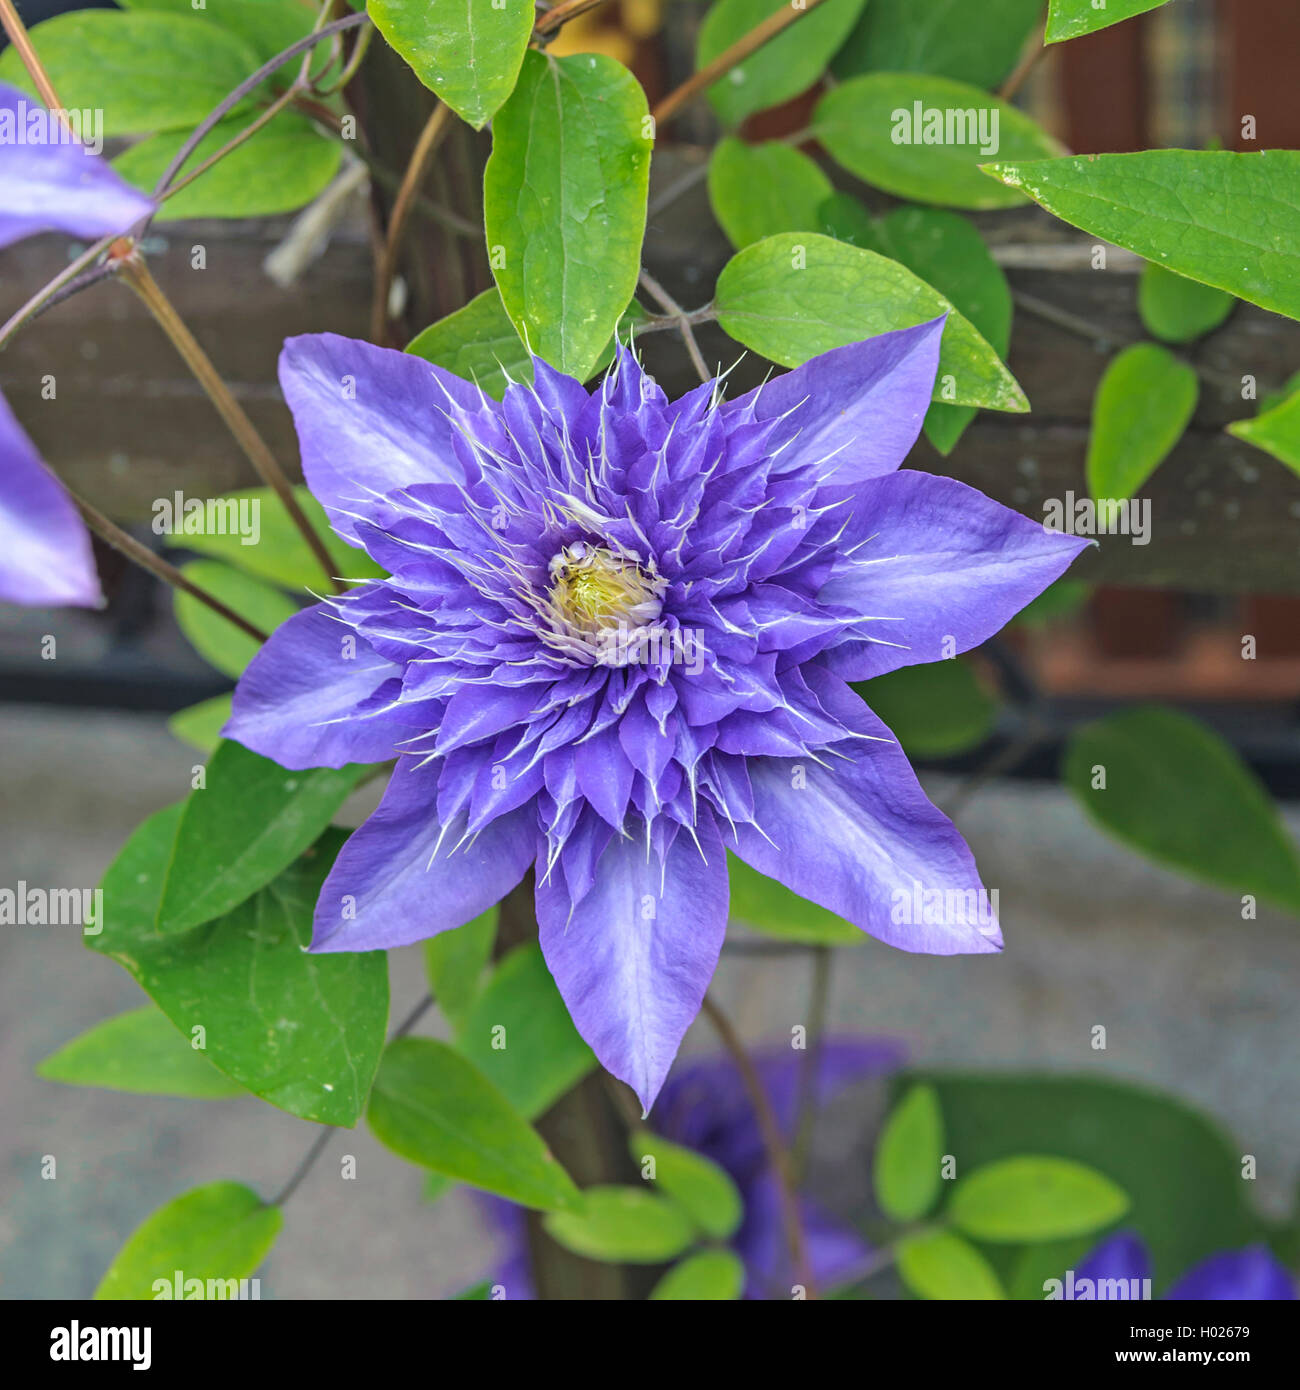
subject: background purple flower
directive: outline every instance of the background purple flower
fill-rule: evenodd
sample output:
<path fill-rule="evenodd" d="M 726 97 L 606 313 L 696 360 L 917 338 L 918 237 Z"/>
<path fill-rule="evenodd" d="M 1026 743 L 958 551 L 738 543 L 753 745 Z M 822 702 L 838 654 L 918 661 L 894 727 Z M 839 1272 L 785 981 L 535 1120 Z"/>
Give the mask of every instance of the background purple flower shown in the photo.
<path fill-rule="evenodd" d="M 125 182 L 106 162 L 66 136 L 38 100 L 12 86 L 0 82 L 0 248 L 38 233 L 54 231 L 91 239 L 124 232 L 154 209 L 152 200 Z"/>
<path fill-rule="evenodd" d="M 280 377 L 300 435 L 305 476 L 341 536 L 364 549 L 392 575 L 298 614 L 277 631 L 240 680 L 227 735 L 291 768 L 400 757 L 380 809 L 347 841 L 319 898 L 314 950 L 369 950 L 406 944 L 458 925 L 499 901 L 534 866 L 541 948 L 576 1024 L 605 1067 L 651 1104 L 716 967 L 728 913 L 726 850 L 896 947 L 939 954 L 999 950 L 997 922 L 976 913 L 898 914 L 917 887 L 961 904 L 983 896 L 971 853 L 952 825 L 927 799 L 891 734 L 847 684 L 902 665 L 937 660 L 983 642 L 1065 569 L 1084 542 L 1051 532 L 951 479 L 897 470 L 929 407 L 943 323 L 939 320 L 830 352 L 728 404 L 712 382 L 671 403 L 626 348 L 594 394 L 536 360 L 534 386 L 511 386 L 501 404 L 425 360 L 327 334 L 288 341 Z"/>
<path fill-rule="evenodd" d="M 36 100 L 13 86 L 0 83 L 0 247 L 48 230 L 91 239 L 126 230 L 152 210 L 152 201 L 125 183 L 106 163 L 66 136 L 55 117 Z M 102 602 L 89 537 L 77 511 L 5 403 L 0 398 L 0 599 L 21 604 L 96 606 Z"/>
<path fill-rule="evenodd" d="M 1241 1250 L 1217 1254 L 1206 1259 L 1181 1276 L 1162 1296 L 1165 1300 L 1205 1301 L 1222 1300 L 1265 1301 L 1294 1300 L 1297 1296 L 1295 1279 L 1277 1260 L 1265 1245 L 1259 1244 Z M 1121 1232 L 1104 1240 L 1081 1262 L 1074 1279 L 1141 1280 L 1152 1278 L 1152 1265 L 1149 1252 L 1139 1236 L 1131 1232 Z"/>
<path fill-rule="evenodd" d="M 102 599 L 89 536 L 77 510 L 59 482 L 46 467 L 5 401 L 0 395 L 0 600 L 32 606 L 100 606 Z"/>
<path fill-rule="evenodd" d="M 744 1204 L 744 1220 L 730 1243 L 746 1269 L 746 1298 L 788 1298 L 796 1280 L 782 1223 L 777 1186 L 751 1104 L 735 1064 L 726 1057 L 705 1057 L 682 1062 L 665 1084 L 650 1115 L 649 1126 L 662 1137 L 697 1151 L 723 1168 L 736 1184 Z M 869 1262 L 872 1253 L 855 1228 L 832 1216 L 808 1196 L 798 1197 L 811 1271 L 819 1289 L 828 1290 L 851 1282 Z M 904 1062 L 904 1045 L 889 1039 L 827 1038 L 819 1050 L 813 1102 L 820 1107 L 853 1083 L 890 1073 Z M 503 1238 L 502 1255 L 490 1282 L 501 1285 L 510 1300 L 534 1298 L 524 1208 L 482 1195 L 483 1208 Z M 795 1137 L 806 1054 L 786 1048 L 771 1048 L 754 1053 L 754 1061 L 787 1144 Z"/>

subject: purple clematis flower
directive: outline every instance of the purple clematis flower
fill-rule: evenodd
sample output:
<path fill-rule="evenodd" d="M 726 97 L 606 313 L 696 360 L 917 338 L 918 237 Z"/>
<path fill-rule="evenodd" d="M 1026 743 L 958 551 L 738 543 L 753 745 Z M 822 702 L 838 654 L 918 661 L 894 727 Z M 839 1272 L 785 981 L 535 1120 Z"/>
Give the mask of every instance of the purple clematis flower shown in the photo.
<path fill-rule="evenodd" d="M 912 904 L 985 902 L 973 856 L 953 826 L 926 798 L 899 746 L 847 683 L 978 646 L 1060 574 L 1085 542 L 1049 531 L 953 479 L 898 471 L 929 406 L 943 325 L 939 320 L 829 352 L 729 403 L 712 382 L 671 403 L 625 347 L 594 393 L 537 360 L 533 386 L 511 385 L 502 404 L 423 359 L 327 334 L 289 340 L 280 378 L 297 424 L 306 479 L 338 532 L 392 573 L 295 615 L 275 633 L 241 678 L 226 735 L 292 769 L 399 758 L 381 806 L 344 846 L 317 903 L 313 950 L 365 950 L 400 946 L 459 925 L 500 900 L 534 865 L 541 948 L 577 1027 L 607 1069 L 631 1085 L 648 1110 L 713 975 L 728 918 L 727 851 L 892 945 L 941 955 L 1000 949 L 999 927 L 985 909 L 914 912 Z"/>
<path fill-rule="evenodd" d="M 69 138 L 52 114 L 17 88 L 0 83 L 0 248 L 39 232 L 58 231 L 74 236 L 95 238 L 126 230 L 152 209 L 152 201 L 128 185 L 109 165 Z M 31 605 L 99 606 L 102 600 L 88 533 L 70 499 L 46 466 L 5 402 L 0 397 L 0 600 Z"/>
<path fill-rule="evenodd" d="M 0 395 L 0 601 L 36 606 L 100 606 L 102 598 L 88 532 L 71 500 L 46 466 L 5 401 Z"/>
<path fill-rule="evenodd" d="M 757 1121 L 737 1068 L 730 1059 L 709 1057 L 689 1060 L 677 1068 L 660 1093 L 649 1122 L 655 1133 L 715 1161 L 734 1180 L 744 1203 L 744 1217 L 730 1244 L 746 1268 L 746 1298 L 788 1298 L 796 1279 L 781 1220 L 777 1181 L 771 1171 Z M 872 1252 L 855 1229 L 827 1213 L 818 1203 L 801 1194 L 799 1201 L 810 1270 L 819 1288 L 829 1290 L 852 1282 L 868 1268 Z M 887 1039 L 827 1038 L 820 1047 L 814 1103 L 822 1106 L 853 1083 L 890 1073 L 905 1061 L 903 1044 Z M 534 1297 L 524 1208 L 485 1194 L 480 1197 L 492 1223 L 504 1237 L 502 1258 L 492 1278 L 512 1301 Z M 795 1137 L 805 1056 L 784 1047 L 755 1053 L 755 1064 L 787 1143 Z"/>
<path fill-rule="evenodd" d="M 1170 1301 L 1286 1301 L 1298 1298 L 1294 1279 L 1265 1246 L 1260 1243 L 1240 1250 L 1217 1254 L 1202 1261 L 1178 1279 L 1162 1297 Z M 1121 1232 L 1104 1240 L 1087 1255 L 1075 1272 L 1076 1287 L 1081 1279 L 1100 1280 L 1144 1280 L 1152 1278 L 1152 1263 L 1146 1246 L 1134 1232 Z M 1142 1287 L 1140 1283 L 1126 1285 L 1129 1289 Z"/>
<path fill-rule="evenodd" d="M 21 90 L 0 82 L 0 248 L 38 233 L 53 231 L 91 239 L 124 232 L 153 210 L 152 200 L 128 184 L 106 162 L 72 139 L 51 113 Z"/>

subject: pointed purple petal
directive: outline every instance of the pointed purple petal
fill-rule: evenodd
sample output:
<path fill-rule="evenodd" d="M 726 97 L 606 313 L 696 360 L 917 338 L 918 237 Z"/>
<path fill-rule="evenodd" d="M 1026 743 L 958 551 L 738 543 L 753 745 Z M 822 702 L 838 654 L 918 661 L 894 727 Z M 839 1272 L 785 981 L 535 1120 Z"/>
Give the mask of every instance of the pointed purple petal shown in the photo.
<path fill-rule="evenodd" d="M 789 414 L 775 443 L 790 435 L 793 439 L 778 456 L 777 468 L 783 470 L 799 465 L 814 465 L 827 483 L 848 484 L 887 474 L 897 469 L 917 439 L 932 396 L 944 321 L 942 317 L 914 327 L 887 333 L 823 353 L 784 375 L 777 377 L 724 408 L 735 413 L 752 406 L 755 418 L 762 421 Z"/>
<path fill-rule="evenodd" d="M 410 735 L 411 729 L 380 713 L 361 713 L 356 709 L 387 679 L 399 673 L 399 668 L 373 651 L 353 630 L 332 616 L 332 605 L 327 601 L 299 612 L 275 630 L 241 677 L 234 694 L 232 715 L 222 734 L 288 768 L 341 767 L 349 763 L 374 763 L 395 756 L 395 742 Z"/>
<path fill-rule="evenodd" d="M 658 1093 L 685 1032 L 697 1014 L 715 968 L 725 932 L 728 897 L 725 854 L 715 828 L 703 820 L 696 828 L 704 856 L 686 832 L 679 835 L 668 852 L 662 868 L 643 840 L 614 838 L 598 861 L 595 884 L 571 913 L 570 898 L 557 871 L 546 877 L 544 855 L 538 866 L 537 907 L 542 951 L 575 1024 L 607 1070 L 631 1086 L 647 1111 Z"/>
<path fill-rule="evenodd" d="M 153 210 L 151 199 L 126 183 L 103 159 L 63 135 L 63 130 L 39 102 L 15 87 L 0 83 L 0 248 L 41 232 L 54 231 L 91 239 L 124 232 Z M 31 115 L 36 114 L 41 132 L 54 132 L 59 142 L 31 142 Z M 4 128 L 12 120 L 14 126 L 6 133 Z"/>
<path fill-rule="evenodd" d="M 1001 934 L 968 847 L 950 821 L 925 797 L 904 754 L 881 722 L 869 715 L 865 723 L 877 740 L 856 745 L 848 760 L 832 757 L 827 768 L 805 759 L 751 759 L 749 772 L 755 800 L 754 825 L 737 825 L 734 851 L 754 868 L 892 945 L 907 951 L 934 954 L 982 953 L 1001 949 Z"/>
<path fill-rule="evenodd" d="M 381 500 L 386 494 L 414 485 L 433 483 L 464 485 L 468 473 L 458 449 L 459 433 L 448 415 L 462 412 L 476 420 L 495 418 L 496 407 L 465 381 L 419 357 L 331 334 L 314 334 L 287 339 L 280 358 L 279 380 L 295 420 L 307 483 L 341 536 L 359 545 L 355 529 L 358 519 L 380 520 L 388 515 Z"/>
<path fill-rule="evenodd" d="M 1105 1239 L 1080 1261 L 1074 1273 L 1076 1285 L 1080 1279 L 1103 1280 L 1141 1281 L 1152 1277 L 1152 1268 L 1150 1256 L 1144 1243 L 1135 1232 L 1123 1231 Z"/>
<path fill-rule="evenodd" d="M 537 853 L 536 817 L 532 807 L 523 807 L 494 821 L 464 844 L 462 819 L 444 829 L 435 812 L 437 770 L 405 758 L 400 760 L 379 807 L 345 844 L 321 890 L 316 909 L 312 951 L 364 951 L 404 946 L 466 923 L 500 901 L 521 879 Z"/>
<path fill-rule="evenodd" d="M 45 465 L 4 399 L 0 396 L 0 600 L 31 606 L 66 606 L 99 607 L 103 602 L 88 532 L 69 496 Z"/>
<path fill-rule="evenodd" d="M 1089 541 L 1049 530 L 956 480 L 905 470 L 864 484 L 857 496 L 851 529 L 859 545 L 839 565 L 819 594 L 819 601 L 853 611 L 868 619 L 856 630 L 870 640 L 848 642 L 828 653 L 831 668 L 847 679 L 865 679 L 903 666 L 938 660 L 970 649 L 988 639 L 1062 573 Z"/>
<path fill-rule="evenodd" d="M 1215 1255 L 1197 1265 L 1174 1284 L 1163 1297 L 1169 1300 L 1198 1301 L 1229 1300 L 1252 1301 L 1291 1301 L 1297 1298 L 1296 1284 L 1287 1270 L 1263 1244 L 1236 1251 Z"/>

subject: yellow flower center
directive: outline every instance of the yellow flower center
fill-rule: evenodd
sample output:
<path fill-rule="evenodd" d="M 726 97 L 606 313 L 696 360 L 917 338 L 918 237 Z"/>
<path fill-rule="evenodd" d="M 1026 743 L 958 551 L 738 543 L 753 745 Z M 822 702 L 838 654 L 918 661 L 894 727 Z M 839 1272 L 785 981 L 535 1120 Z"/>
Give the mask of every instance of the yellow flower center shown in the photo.
<path fill-rule="evenodd" d="M 575 541 L 553 557 L 549 565 L 551 580 L 550 605 L 556 629 L 587 640 L 621 627 L 635 629 L 656 621 L 662 610 L 662 594 L 667 585 L 661 577 L 645 570 L 634 560 L 620 556 L 605 548 Z"/>

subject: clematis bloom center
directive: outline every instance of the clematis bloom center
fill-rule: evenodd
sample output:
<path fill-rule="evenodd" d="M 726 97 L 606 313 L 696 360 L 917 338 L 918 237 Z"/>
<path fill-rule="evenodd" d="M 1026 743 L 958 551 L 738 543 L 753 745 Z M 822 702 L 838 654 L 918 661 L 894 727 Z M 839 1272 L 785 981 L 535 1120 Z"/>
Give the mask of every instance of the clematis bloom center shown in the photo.
<path fill-rule="evenodd" d="M 551 580 L 550 605 L 553 628 L 560 637 L 601 640 L 601 634 L 621 628 L 640 628 L 658 619 L 663 609 L 662 597 L 667 581 L 636 561 L 602 546 L 579 541 L 565 546 L 548 563 Z"/>

